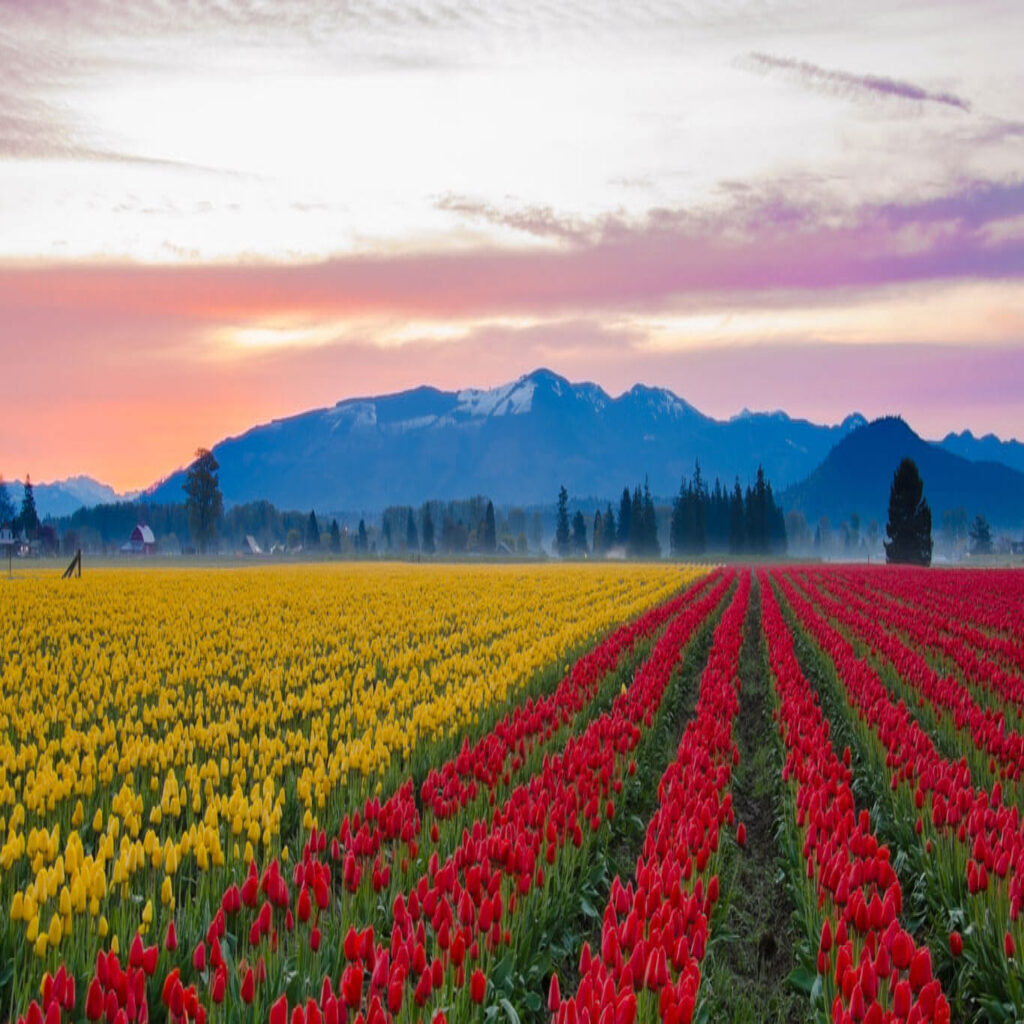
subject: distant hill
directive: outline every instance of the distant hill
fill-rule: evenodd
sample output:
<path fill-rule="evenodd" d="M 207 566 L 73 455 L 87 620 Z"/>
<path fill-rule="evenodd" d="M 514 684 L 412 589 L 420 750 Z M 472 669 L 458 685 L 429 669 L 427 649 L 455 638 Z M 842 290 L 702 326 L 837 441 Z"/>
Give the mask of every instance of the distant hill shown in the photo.
<path fill-rule="evenodd" d="M 344 512 L 378 510 L 389 504 L 415 504 L 430 498 L 486 494 L 499 503 L 551 503 L 563 482 L 573 496 L 612 498 L 648 473 L 654 494 L 672 497 L 699 457 L 705 479 L 751 481 L 760 462 L 776 488 L 807 476 L 837 442 L 866 421 L 857 414 L 834 426 L 821 426 L 781 413 L 745 413 L 724 422 L 708 417 L 670 391 L 638 385 L 615 399 L 594 383 L 573 384 L 548 370 L 539 370 L 495 389 L 448 392 L 425 386 L 393 395 L 354 399 L 261 426 L 214 446 L 225 501 L 230 504 L 266 498 L 281 508 L 308 508 Z M 183 469 L 149 490 L 153 501 L 182 501 Z"/>
<path fill-rule="evenodd" d="M 87 476 L 76 476 L 50 483 L 33 483 L 33 491 L 38 515 L 42 519 L 69 515 L 79 508 L 117 501 L 123 498 L 114 489 Z M 16 480 L 7 482 L 8 493 L 16 508 L 20 510 L 23 491 L 23 481 Z"/>
<path fill-rule="evenodd" d="M 901 418 L 889 417 L 874 421 L 850 433 L 836 445 L 820 465 L 804 481 L 783 490 L 779 497 L 784 508 L 801 510 L 812 525 L 825 515 L 835 524 L 845 520 L 855 511 L 865 523 L 874 517 L 884 530 L 888 509 L 889 490 L 896 467 L 902 458 L 908 456 L 916 462 L 923 480 L 925 497 L 932 510 L 934 527 L 938 529 L 943 510 L 964 506 L 971 518 L 980 512 L 993 525 L 1018 530 L 1024 522 L 1024 473 L 1000 463 L 969 460 L 947 450 L 945 445 L 924 441 Z"/>
<path fill-rule="evenodd" d="M 958 433 L 949 433 L 940 443 L 941 447 L 948 451 L 973 461 L 982 461 L 999 462 L 1024 473 L 1024 445 L 1015 439 L 1003 441 L 991 433 L 977 439 L 969 429 Z"/>

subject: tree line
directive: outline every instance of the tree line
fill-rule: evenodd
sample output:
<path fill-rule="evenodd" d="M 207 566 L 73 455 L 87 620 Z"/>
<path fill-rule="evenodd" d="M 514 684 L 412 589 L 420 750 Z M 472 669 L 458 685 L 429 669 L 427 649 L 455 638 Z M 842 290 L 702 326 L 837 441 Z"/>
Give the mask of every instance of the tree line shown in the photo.
<path fill-rule="evenodd" d="M 744 490 L 737 479 L 731 491 L 726 489 L 717 477 L 710 489 L 703 478 L 698 460 L 691 479 L 683 478 L 678 495 L 673 499 L 668 526 L 669 550 L 673 556 L 686 557 L 697 556 L 710 551 L 737 554 L 756 554 L 785 553 L 787 540 L 784 515 L 760 466 L 754 483 Z M 568 493 L 562 485 L 557 500 L 555 551 L 562 556 L 606 555 L 616 550 L 631 557 L 659 557 L 662 549 L 659 537 L 659 512 L 646 479 L 643 486 L 624 487 L 616 514 L 611 504 L 594 513 L 588 546 L 587 524 L 580 509 L 570 519 Z"/>
<path fill-rule="evenodd" d="M 524 553 L 542 550 L 544 527 L 540 511 L 512 508 L 497 512 L 492 501 L 483 495 L 461 500 L 425 502 L 418 507 L 399 505 L 386 507 L 377 525 L 361 517 L 355 530 L 339 524 L 335 517 L 322 525 L 315 512 L 281 511 L 265 499 L 224 508 L 215 456 L 200 448 L 186 476 L 182 503 L 153 503 L 143 500 L 102 504 L 39 524 L 29 481 L 21 513 L 17 516 L 0 480 L 0 525 L 6 518 L 19 525 L 35 521 L 35 531 L 48 530 L 54 542 L 62 535 L 65 549 L 118 550 L 138 524 L 149 526 L 165 550 L 208 552 L 223 546 L 245 549 L 250 536 L 263 551 L 319 551 L 361 554 L 400 554 Z M 698 461 L 691 479 L 684 478 L 670 509 L 656 505 L 648 480 L 623 489 L 616 509 L 610 501 L 589 520 L 579 508 L 570 518 L 568 493 L 563 485 L 556 504 L 554 550 L 559 556 L 608 555 L 616 551 L 634 558 L 661 557 L 660 521 L 673 556 L 690 557 L 709 551 L 756 554 L 785 551 L 786 525 L 760 466 L 754 484 L 743 490 L 738 479 L 730 492 L 716 479 L 712 488 L 705 484 Z"/>

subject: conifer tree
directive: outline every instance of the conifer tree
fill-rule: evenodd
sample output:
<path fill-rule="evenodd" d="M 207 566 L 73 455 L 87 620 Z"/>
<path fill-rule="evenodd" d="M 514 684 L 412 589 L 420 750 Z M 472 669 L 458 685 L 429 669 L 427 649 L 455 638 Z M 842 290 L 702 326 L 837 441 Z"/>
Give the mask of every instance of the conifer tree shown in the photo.
<path fill-rule="evenodd" d="M 575 554 L 584 556 L 587 552 L 587 541 L 586 524 L 582 512 L 578 509 L 573 517 L 572 526 L 572 549 Z"/>
<path fill-rule="evenodd" d="M 406 547 L 408 552 L 415 552 L 419 550 L 419 539 L 414 516 L 411 508 L 407 509 L 406 532 Z"/>
<path fill-rule="evenodd" d="M 631 539 L 632 501 L 628 487 L 624 487 L 620 502 L 620 506 L 618 519 L 617 538 L 619 546 L 629 550 Z"/>
<path fill-rule="evenodd" d="M 888 539 L 885 543 L 886 562 L 913 564 L 928 566 L 932 557 L 931 512 L 923 493 L 923 482 L 915 462 L 909 458 L 904 458 L 896 469 L 890 489 L 889 514 L 886 530 Z"/>
<path fill-rule="evenodd" d="M 569 552 L 570 532 L 570 525 L 567 506 L 568 502 L 568 496 L 565 486 L 561 485 L 559 493 L 557 508 L 555 541 L 558 554 L 564 557 Z"/>

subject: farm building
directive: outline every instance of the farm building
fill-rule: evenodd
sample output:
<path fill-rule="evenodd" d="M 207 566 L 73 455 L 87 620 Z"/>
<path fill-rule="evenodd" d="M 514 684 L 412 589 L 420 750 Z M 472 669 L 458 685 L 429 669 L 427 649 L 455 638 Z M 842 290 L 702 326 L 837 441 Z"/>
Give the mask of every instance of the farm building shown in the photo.
<path fill-rule="evenodd" d="M 156 553 L 156 541 L 152 530 L 148 525 L 138 524 L 133 530 L 128 541 L 120 547 L 121 555 L 151 555 Z"/>

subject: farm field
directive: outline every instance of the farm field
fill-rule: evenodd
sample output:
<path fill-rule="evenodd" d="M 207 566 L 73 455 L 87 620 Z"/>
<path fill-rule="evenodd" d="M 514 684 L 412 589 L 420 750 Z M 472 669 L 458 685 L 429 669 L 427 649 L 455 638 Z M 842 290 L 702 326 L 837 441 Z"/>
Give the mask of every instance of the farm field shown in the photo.
<path fill-rule="evenodd" d="M 1019 809 L 1024 787 L 1024 573 L 815 566 L 749 569 L 607 564 L 541 567 L 356 565 L 229 570 L 104 570 L 71 582 L 31 579 L 0 587 L 0 1018 L 30 1022 L 265 1021 L 276 1024 L 406 1021 L 556 1021 L 561 1024 L 649 1021 L 1012 1021 L 1024 1017 L 1024 832 Z"/>

